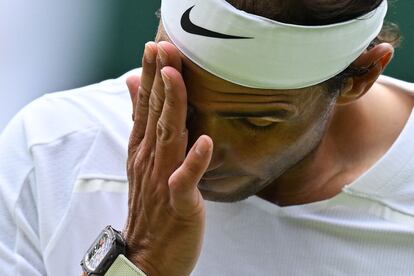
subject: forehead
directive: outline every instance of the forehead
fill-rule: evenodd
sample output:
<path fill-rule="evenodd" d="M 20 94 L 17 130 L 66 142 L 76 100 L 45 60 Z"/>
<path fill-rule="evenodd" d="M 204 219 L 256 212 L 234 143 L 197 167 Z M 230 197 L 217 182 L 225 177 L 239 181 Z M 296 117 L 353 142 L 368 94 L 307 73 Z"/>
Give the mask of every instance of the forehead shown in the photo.
<path fill-rule="evenodd" d="M 305 117 L 312 111 L 323 107 L 326 99 L 321 88 L 316 86 L 311 88 L 292 90 L 283 90 L 261 89 L 250 88 L 229 82 L 215 76 L 201 68 L 186 57 L 182 55 L 183 65 L 183 72 L 184 78 L 187 88 L 188 102 L 198 109 L 204 112 L 213 112 L 221 116 L 231 118 L 242 117 L 276 118 L 279 120 L 294 120 Z"/>
<path fill-rule="evenodd" d="M 227 81 L 214 75 L 200 67 L 183 54 L 181 53 L 183 64 L 183 73 L 186 78 L 186 84 L 193 87 L 199 87 L 203 88 L 203 94 L 202 98 L 206 99 L 210 96 L 219 97 L 227 97 L 231 96 L 232 99 L 251 101 L 265 102 L 273 99 L 278 98 L 280 102 L 288 102 L 292 103 L 296 102 L 309 103 L 309 100 L 315 99 L 314 93 L 321 95 L 321 86 L 314 86 L 306 88 L 285 90 L 267 89 L 261 89 L 246 87 Z M 162 25 L 160 22 L 156 40 L 159 41 L 167 41 L 174 44 L 170 39 L 164 30 Z M 196 96 L 198 89 L 194 91 L 188 91 L 190 98 Z M 211 95 L 205 92 L 211 91 Z"/>
<path fill-rule="evenodd" d="M 289 95 L 300 94 L 308 89 L 285 90 L 265 89 L 260 89 L 243 86 L 233 83 L 218 77 L 212 74 L 199 66 L 192 61 L 187 57 L 181 53 L 183 64 L 184 74 L 191 74 L 192 79 L 196 80 L 203 86 L 212 90 L 215 90 L 223 92 L 242 94 L 263 95 Z"/>

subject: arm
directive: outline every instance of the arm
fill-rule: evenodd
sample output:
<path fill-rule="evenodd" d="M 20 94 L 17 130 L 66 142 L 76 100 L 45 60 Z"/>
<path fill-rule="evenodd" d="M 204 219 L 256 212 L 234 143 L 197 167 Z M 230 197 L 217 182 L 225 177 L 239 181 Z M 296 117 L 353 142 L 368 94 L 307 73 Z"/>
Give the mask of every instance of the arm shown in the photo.
<path fill-rule="evenodd" d="M 186 156 L 187 138 L 186 126 L 187 100 L 186 88 L 181 73 L 181 60 L 178 50 L 170 43 L 162 42 L 157 45 L 153 43 L 147 44 L 143 61 L 143 72 L 140 80 L 136 78 L 128 79 L 128 85 L 134 106 L 134 126 L 130 137 L 128 162 L 129 196 L 129 213 L 124 233 L 127 241 L 127 257 L 149 275 L 189 275 L 194 267 L 201 250 L 204 227 L 204 203 L 197 186 L 210 161 L 212 153 L 212 141 L 207 135 L 199 138 Z"/>

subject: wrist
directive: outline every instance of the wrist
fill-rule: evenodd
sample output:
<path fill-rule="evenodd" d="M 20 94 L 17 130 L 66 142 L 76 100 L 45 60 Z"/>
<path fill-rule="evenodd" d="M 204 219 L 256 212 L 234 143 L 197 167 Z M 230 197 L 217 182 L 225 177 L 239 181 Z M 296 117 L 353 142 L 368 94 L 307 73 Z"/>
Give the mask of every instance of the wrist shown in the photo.
<path fill-rule="evenodd" d="M 154 247 L 155 241 L 152 241 L 143 235 L 139 235 L 140 231 L 138 229 L 134 229 L 127 227 L 123 232 L 123 236 L 126 243 L 125 257 L 129 260 L 136 266 L 140 269 L 148 276 L 162 276 L 160 269 L 160 265 L 159 260 L 165 260 L 158 254 L 154 254 Z"/>

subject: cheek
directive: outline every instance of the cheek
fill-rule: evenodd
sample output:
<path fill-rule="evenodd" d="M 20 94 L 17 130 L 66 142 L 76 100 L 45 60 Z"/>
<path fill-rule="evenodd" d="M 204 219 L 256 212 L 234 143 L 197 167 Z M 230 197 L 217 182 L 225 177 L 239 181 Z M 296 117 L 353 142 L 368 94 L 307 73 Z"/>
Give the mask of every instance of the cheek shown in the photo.
<path fill-rule="evenodd" d="M 253 132 L 242 127 L 228 126 L 231 131 L 232 135 L 231 143 L 228 143 L 228 156 L 231 161 L 246 170 L 262 174 L 271 174 L 273 170 L 283 170 L 297 162 L 303 158 L 317 145 L 321 138 L 319 128 L 321 128 L 320 122 L 299 122 L 291 124 L 280 124 L 266 131 L 257 131 Z"/>
<path fill-rule="evenodd" d="M 199 113 L 198 111 L 189 124 L 189 129 L 190 143 L 193 143 L 200 135 L 205 134 L 209 135 L 213 139 L 214 145 L 214 155 L 213 159 L 220 163 L 223 161 L 226 167 L 238 170 L 248 171 L 256 175 L 270 175 L 275 168 L 282 170 L 304 157 L 308 152 L 314 148 L 317 143 L 319 138 L 317 134 L 321 125 L 320 114 L 308 114 L 305 120 L 297 120 L 285 123 L 279 123 L 266 130 L 254 130 L 250 129 L 244 124 L 237 120 L 223 119 L 208 113 Z"/>

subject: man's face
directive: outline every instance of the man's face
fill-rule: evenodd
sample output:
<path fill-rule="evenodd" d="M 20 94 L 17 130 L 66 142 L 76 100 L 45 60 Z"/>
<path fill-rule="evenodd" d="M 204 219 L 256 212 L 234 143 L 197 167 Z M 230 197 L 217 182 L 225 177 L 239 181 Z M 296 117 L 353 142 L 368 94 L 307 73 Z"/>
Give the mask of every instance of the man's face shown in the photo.
<path fill-rule="evenodd" d="M 270 184 L 274 183 L 285 171 L 297 164 L 313 151 L 321 141 L 333 103 L 321 86 L 294 90 L 270 90 L 246 88 L 221 79 L 200 68 L 183 55 L 183 76 L 186 84 L 190 111 L 188 116 L 189 148 L 201 134 L 208 134 L 214 142 L 214 152 L 209 168 L 198 185 L 205 199 L 216 201 L 238 201 L 255 194 Z M 164 36 L 161 40 L 170 40 Z"/>
<path fill-rule="evenodd" d="M 202 133 L 210 136 L 214 143 L 214 151 L 212 161 L 208 171 L 198 186 L 206 199 L 218 201 L 234 201 L 243 199 L 258 192 L 273 182 L 284 172 L 305 158 L 318 144 L 321 140 L 332 104 L 321 87 L 293 90 L 269 90 L 245 88 L 225 81 L 206 72 L 183 56 L 184 63 L 183 70 L 184 79 L 187 86 L 188 99 L 191 111 L 188 120 L 188 126 L 190 138 L 190 146 Z"/>

